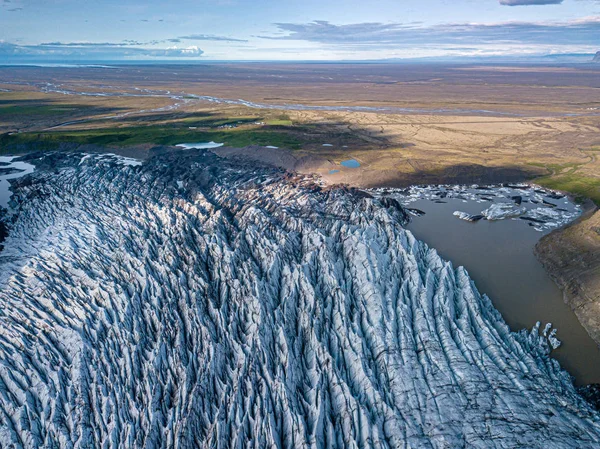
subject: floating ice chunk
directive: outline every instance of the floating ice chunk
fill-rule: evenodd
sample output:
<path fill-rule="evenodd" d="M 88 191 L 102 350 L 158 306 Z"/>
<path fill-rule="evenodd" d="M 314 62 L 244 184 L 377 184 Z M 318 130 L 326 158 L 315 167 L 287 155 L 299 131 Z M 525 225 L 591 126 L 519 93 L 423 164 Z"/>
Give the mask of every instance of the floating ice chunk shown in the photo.
<path fill-rule="evenodd" d="M 269 145 L 264 148 L 274 149 L 278 149 L 280 147 L 274 146 Z"/>
<path fill-rule="evenodd" d="M 575 209 L 571 211 L 546 207 L 539 207 L 531 210 L 519 218 L 529 221 L 531 226 L 533 226 L 536 230 L 541 231 L 552 229 L 568 223 L 577 217 L 580 213 L 580 209 Z"/>
<path fill-rule="evenodd" d="M 540 328 L 541 324 L 538 320 L 534 326 L 531 331 L 531 337 L 535 339 L 538 338 L 546 339 L 548 344 L 552 350 L 556 349 L 561 346 L 562 342 L 556 337 L 557 329 L 552 327 L 552 323 L 550 322 L 545 325 L 543 330 L 540 336 Z"/>
<path fill-rule="evenodd" d="M 480 220 L 484 218 L 484 216 L 482 215 L 474 215 L 464 212 L 460 211 L 456 211 L 452 214 L 460 219 L 471 222 L 475 222 Z"/>
<path fill-rule="evenodd" d="M 419 217 L 424 215 L 427 214 L 423 211 L 419 209 L 415 208 L 406 208 L 406 209 L 411 215 Z"/>
<path fill-rule="evenodd" d="M 523 215 L 526 211 L 526 207 L 518 207 L 513 204 L 505 203 L 497 203 L 493 204 L 482 212 L 482 215 L 489 220 L 500 220 L 504 219 L 517 217 Z"/>
<path fill-rule="evenodd" d="M 528 211 L 524 216 L 530 218 L 544 222 L 556 220 L 561 218 L 561 212 L 555 209 L 544 207 L 539 207 Z"/>
<path fill-rule="evenodd" d="M 562 342 L 557 338 L 555 337 L 557 330 L 558 329 L 552 329 L 552 330 L 548 336 L 548 340 L 550 345 L 552 349 L 556 349 L 561 346 Z"/>

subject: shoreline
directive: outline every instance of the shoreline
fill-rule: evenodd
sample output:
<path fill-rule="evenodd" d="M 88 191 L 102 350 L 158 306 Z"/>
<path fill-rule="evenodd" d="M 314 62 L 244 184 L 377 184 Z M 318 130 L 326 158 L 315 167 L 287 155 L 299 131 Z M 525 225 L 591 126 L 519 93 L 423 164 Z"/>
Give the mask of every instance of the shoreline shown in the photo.
<path fill-rule="evenodd" d="M 536 246 L 534 253 L 547 272 L 563 293 L 563 299 L 571 308 L 592 339 L 600 346 L 600 211 L 596 205 L 589 201 L 593 206 L 584 211 L 580 217 L 562 228 L 557 229 L 542 237 Z"/>

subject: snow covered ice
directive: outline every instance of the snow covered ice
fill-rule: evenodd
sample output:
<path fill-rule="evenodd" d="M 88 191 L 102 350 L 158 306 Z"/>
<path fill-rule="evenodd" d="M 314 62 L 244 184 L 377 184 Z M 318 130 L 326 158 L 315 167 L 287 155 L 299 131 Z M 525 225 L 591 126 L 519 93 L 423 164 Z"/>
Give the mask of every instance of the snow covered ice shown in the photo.
<path fill-rule="evenodd" d="M 48 154 L 32 161 L 37 170 L 13 183 L 14 212 L 0 260 L 0 447 L 40 447 L 321 448 L 592 447 L 600 445 L 600 418 L 576 392 L 569 375 L 550 356 L 551 326 L 513 334 L 485 295 L 480 294 L 464 269 L 457 269 L 403 228 L 408 216 L 398 202 L 346 189 L 323 189 L 314 180 L 255 165 L 224 160 L 204 150 L 189 149 L 151 158 L 140 165 L 126 165 L 113 158 L 83 158 L 81 154 Z"/>
<path fill-rule="evenodd" d="M 493 204 L 482 212 L 482 215 L 489 220 L 499 220 L 521 216 L 526 212 L 526 208 L 504 203 L 497 203 Z"/>

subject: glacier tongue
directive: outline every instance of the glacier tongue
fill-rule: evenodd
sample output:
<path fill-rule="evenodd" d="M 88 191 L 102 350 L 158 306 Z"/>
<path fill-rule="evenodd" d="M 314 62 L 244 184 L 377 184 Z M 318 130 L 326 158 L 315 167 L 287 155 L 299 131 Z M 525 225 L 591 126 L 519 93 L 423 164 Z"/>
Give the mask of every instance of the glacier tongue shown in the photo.
<path fill-rule="evenodd" d="M 157 156 L 139 166 L 127 166 L 112 160 L 76 155 L 46 154 L 36 161 L 36 172 L 14 183 L 14 214 L 0 259 L 0 446 L 5 447 L 301 447 L 364 448 L 421 447 L 589 447 L 600 444 L 599 418 L 577 394 L 568 375 L 549 355 L 548 339 L 532 332 L 511 333 L 487 297 L 479 293 L 465 271 L 445 261 L 401 226 L 408 217 L 397 202 L 380 200 L 343 189 L 323 189 L 312 180 L 257 166 L 222 160 L 202 149 Z"/>

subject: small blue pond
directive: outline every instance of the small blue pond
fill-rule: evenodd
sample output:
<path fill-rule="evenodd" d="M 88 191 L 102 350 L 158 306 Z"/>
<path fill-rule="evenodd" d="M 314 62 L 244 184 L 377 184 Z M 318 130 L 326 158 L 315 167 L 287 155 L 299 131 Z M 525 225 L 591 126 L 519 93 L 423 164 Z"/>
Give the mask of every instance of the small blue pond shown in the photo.
<path fill-rule="evenodd" d="M 356 168 L 360 167 L 361 164 L 356 160 L 354 159 L 351 159 L 343 161 L 340 164 L 345 167 L 350 168 Z"/>
<path fill-rule="evenodd" d="M 338 173 L 341 171 L 339 170 L 333 169 L 329 171 L 329 174 L 333 174 Z"/>

